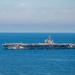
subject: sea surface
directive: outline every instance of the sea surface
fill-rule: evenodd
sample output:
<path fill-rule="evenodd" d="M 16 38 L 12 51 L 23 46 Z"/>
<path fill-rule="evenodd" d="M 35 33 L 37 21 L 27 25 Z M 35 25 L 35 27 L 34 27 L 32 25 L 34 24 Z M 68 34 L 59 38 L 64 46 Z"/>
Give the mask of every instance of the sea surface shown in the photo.
<path fill-rule="evenodd" d="M 20 43 L 18 42 L 23 43 L 37 43 L 41 42 L 43 43 L 46 38 L 50 35 L 53 39 L 55 43 L 75 43 L 75 33 L 0 33 L 0 70 L 0 75 L 75 75 L 75 50 L 73 49 L 62 49 L 46 50 L 8 50 L 4 49 L 4 48 L 1 44 L 6 43 Z"/>

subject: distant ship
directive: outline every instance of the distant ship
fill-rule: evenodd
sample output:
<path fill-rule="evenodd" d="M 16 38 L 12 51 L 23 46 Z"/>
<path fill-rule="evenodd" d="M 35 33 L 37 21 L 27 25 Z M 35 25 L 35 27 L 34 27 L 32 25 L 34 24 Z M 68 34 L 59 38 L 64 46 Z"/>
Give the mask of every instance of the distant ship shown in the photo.
<path fill-rule="evenodd" d="M 37 50 L 42 49 L 75 49 L 75 43 L 54 43 L 51 37 L 49 35 L 48 39 L 46 39 L 44 43 L 33 43 L 29 44 L 25 43 L 6 43 L 1 45 L 5 47 L 5 49 L 14 49 L 12 50 L 19 49 L 26 49 L 24 50 L 29 49 L 29 50 L 34 49 L 39 49 Z"/>

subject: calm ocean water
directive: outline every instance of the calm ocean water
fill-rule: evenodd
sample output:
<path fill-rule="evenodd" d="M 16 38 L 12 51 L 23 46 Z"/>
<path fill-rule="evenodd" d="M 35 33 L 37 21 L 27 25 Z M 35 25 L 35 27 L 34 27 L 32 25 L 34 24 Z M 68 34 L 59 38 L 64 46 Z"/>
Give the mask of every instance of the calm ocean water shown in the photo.
<path fill-rule="evenodd" d="M 60 50 L 5 50 L 4 47 L 1 46 L 1 44 L 6 43 L 22 42 L 25 43 L 35 43 L 44 42 L 45 39 L 50 35 L 51 35 L 54 41 L 54 42 L 59 43 L 75 43 L 75 34 L 73 33 L 0 33 L 0 75 L 75 75 L 75 50 L 73 49 L 66 50 L 68 49 Z"/>

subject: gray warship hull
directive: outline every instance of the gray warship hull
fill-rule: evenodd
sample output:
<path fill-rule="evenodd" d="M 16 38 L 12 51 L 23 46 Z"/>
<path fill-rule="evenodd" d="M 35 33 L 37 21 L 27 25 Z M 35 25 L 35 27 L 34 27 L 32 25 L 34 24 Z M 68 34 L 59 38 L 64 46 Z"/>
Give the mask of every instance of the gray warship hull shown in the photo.
<path fill-rule="evenodd" d="M 55 44 L 51 45 L 45 44 L 20 44 L 16 43 L 18 44 L 4 44 L 2 45 L 6 48 L 4 49 L 75 49 L 75 44 Z"/>
<path fill-rule="evenodd" d="M 54 43 L 52 39 L 51 39 L 49 35 L 49 38 L 44 41 L 46 42 L 42 43 L 34 43 L 30 44 L 24 43 L 8 43 L 2 44 L 5 48 L 6 49 L 26 49 L 24 50 L 29 49 L 44 49 L 42 50 L 47 49 L 75 49 L 75 43 Z"/>

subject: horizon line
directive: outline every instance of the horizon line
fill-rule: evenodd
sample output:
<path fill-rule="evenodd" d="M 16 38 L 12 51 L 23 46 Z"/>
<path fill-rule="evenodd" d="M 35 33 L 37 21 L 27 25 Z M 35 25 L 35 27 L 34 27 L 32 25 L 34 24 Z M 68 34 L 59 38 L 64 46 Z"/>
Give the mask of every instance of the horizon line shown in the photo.
<path fill-rule="evenodd" d="M 75 33 L 75 32 L 0 32 L 1 33 Z"/>

